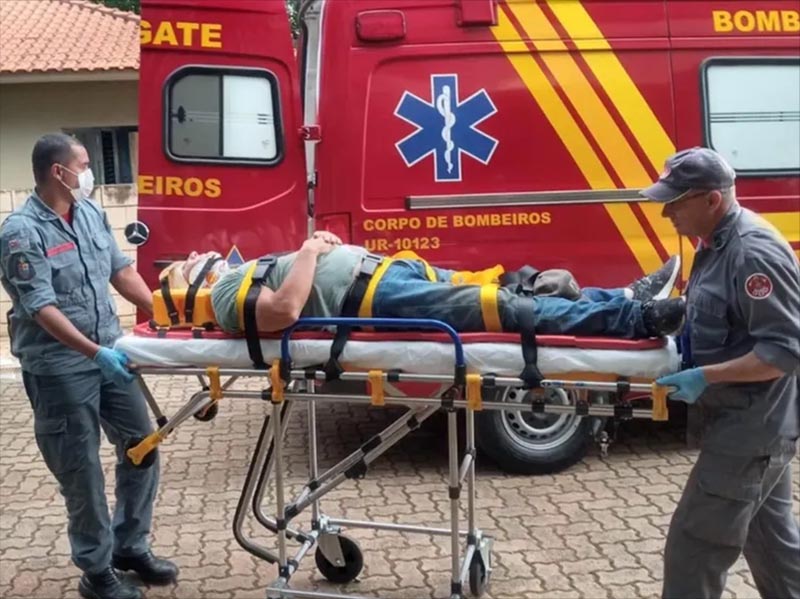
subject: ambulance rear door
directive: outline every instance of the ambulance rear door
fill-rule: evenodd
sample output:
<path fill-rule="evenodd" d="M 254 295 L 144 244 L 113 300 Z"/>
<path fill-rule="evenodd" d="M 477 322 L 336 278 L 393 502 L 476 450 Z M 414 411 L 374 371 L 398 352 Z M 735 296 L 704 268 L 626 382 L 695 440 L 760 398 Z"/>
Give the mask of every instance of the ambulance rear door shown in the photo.
<path fill-rule="evenodd" d="M 301 115 L 296 60 L 284 2 L 264 2 L 249 0 L 143 0 L 141 31 L 139 190 L 138 224 L 128 226 L 128 238 L 139 245 L 139 270 L 152 285 L 161 269 L 171 261 L 185 257 L 192 249 L 219 251 L 235 264 L 273 251 L 296 248 L 306 236 L 307 222 L 304 145 L 300 135 Z"/>

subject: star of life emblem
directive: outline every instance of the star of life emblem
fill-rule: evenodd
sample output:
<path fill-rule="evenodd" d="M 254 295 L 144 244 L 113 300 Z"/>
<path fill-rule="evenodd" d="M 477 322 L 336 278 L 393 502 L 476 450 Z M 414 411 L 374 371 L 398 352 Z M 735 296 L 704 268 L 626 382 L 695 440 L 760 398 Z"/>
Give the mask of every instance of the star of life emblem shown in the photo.
<path fill-rule="evenodd" d="M 460 102 L 458 76 L 454 74 L 433 74 L 431 78 L 431 102 L 405 91 L 394 112 L 396 116 L 414 126 L 416 130 L 395 144 L 406 165 L 411 167 L 430 155 L 434 156 L 435 182 L 457 182 L 462 180 L 462 156 L 465 154 L 485 165 L 489 163 L 498 144 L 498 140 L 478 129 L 478 125 L 498 111 L 484 88 Z"/>

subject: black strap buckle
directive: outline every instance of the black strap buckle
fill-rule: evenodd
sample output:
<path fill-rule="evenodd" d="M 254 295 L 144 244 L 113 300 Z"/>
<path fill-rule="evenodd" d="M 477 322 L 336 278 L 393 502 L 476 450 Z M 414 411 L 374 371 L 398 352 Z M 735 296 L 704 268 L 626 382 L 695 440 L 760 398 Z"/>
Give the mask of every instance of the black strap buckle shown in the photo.
<path fill-rule="evenodd" d="M 360 271 L 360 275 L 364 275 L 370 277 L 374 274 L 378 267 L 382 264 L 384 257 L 376 254 L 365 254 L 362 260 Z"/>
<path fill-rule="evenodd" d="M 269 274 L 272 268 L 277 263 L 277 258 L 271 254 L 258 259 L 257 265 L 251 278 L 252 284 L 258 285 L 262 285 Z"/>

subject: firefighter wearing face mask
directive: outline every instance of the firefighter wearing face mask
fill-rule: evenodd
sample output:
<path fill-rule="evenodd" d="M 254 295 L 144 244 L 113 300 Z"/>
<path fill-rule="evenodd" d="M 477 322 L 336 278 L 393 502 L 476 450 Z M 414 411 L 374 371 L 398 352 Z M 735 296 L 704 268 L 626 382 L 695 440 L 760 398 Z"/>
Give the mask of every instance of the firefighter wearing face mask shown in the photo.
<path fill-rule="evenodd" d="M 9 317 L 12 352 L 21 362 L 24 385 L 34 412 L 35 437 L 45 462 L 58 481 L 65 500 L 69 520 L 68 533 L 74 563 L 84 572 L 79 584 L 80 595 L 93 599 L 139 599 L 142 591 L 118 577 L 115 570 L 135 570 L 149 584 L 170 583 L 176 579 L 177 569 L 171 562 L 154 557 L 149 548 L 150 522 L 158 478 L 158 465 L 145 469 L 136 469 L 121 458 L 127 442 L 152 432 L 146 403 L 128 367 L 127 357 L 111 347 L 122 332 L 108 284 L 146 313 L 152 313 L 152 293 L 116 244 L 105 212 L 88 198 L 94 184 L 86 149 L 75 139 L 60 133 L 41 137 L 34 147 L 32 159 L 36 189 L 29 199 L 0 225 L 0 280 L 12 299 L 13 310 Z M 117 449 L 116 504 L 113 516 L 109 515 L 99 454 L 100 426 Z"/>

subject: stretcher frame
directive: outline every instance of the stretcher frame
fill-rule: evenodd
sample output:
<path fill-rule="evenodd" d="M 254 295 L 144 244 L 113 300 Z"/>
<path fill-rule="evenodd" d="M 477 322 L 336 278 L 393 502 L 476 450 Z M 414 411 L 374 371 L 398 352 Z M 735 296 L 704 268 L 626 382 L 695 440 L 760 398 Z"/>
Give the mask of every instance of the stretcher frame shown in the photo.
<path fill-rule="evenodd" d="M 215 416 L 218 404 L 224 397 L 267 400 L 271 407 L 265 416 L 234 516 L 233 533 L 241 547 L 258 558 L 278 565 L 278 577 L 267 587 L 267 598 L 302 597 L 325 599 L 361 599 L 352 595 L 290 589 L 291 577 L 316 544 L 316 566 L 325 577 L 337 583 L 354 581 L 363 566 L 363 556 L 356 542 L 341 534 L 344 527 L 449 536 L 451 541 L 450 599 L 463 599 L 467 583 L 473 596 L 481 596 L 488 587 L 492 569 L 492 539 L 477 526 L 475 499 L 476 472 L 475 412 L 483 410 L 531 410 L 536 413 L 667 420 L 666 388 L 647 383 L 552 379 L 541 380 L 540 388 L 574 390 L 578 399 L 575 405 L 550 405 L 543 402 L 491 402 L 482 400 L 481 389 L 484 385 L 524 387 L 521 378 L 466 373 L 462 344 L 456 331 L 443 322 L 430 320 L 304 318 L 285 330 L 281 340 L 281 358 L 265 369 L 202 367 L 144 367 L 137 369 L 138 382 L 160 428 L 147 437 L 130 441 L 125 455 L 135 466 L 146 467 L 156 459 L 153 451 L 175 429 L 192 416 L 205 421 Z M 369 465 L 440 409 L 447 413 L 448 469 L 447 490 L 450 502 L 450 528 L 333 518 L 322 512 L 321 498 L 347 480 L 365 477 Z M 329 380 L 329 373 L 319 367 L 293 369 L 288 341 L 297 329 L 333 326 L 432 329 L 445 332 L 453 341 L 455 367 L 453 376 L 376 371 L 342 371 L 337 379 L 369 383 L 370 395 L 316 393 L 316 382 Z M 408 408 L 404 414 L 325 472 L 319 473 L 317 434 L 317 403 L 366 404 L 374 407 L 401 406 Z M 284 485 L 285 470 L 283 441 L 295 404 L 306 402 L 307 414 L 309 479 L 295 499 L 287 501 Z M 142 376 L 146 375 L 196 375 L 202 387 L 170 418 L 165 417 Z M 449 385 L 440 397 L 387 397 L 383 385 L 396 382 L 422 382 Z M 277 553 L 245 535 L 243 524 L 249 508 L 259 525 L 277 536 Z M 265 490 L 272 475 L 275 489 L 275 516 L 265 515 L 263 508 Z M 265 387 L 259 391 L 232 388 L 238 378 L 264 378 Z M 628 393 L 651 394 L 652 408 L 634 408 L 625 398 Z M 465 410 L 465 445 L 463 458 L 459 459 L 457 411 Z M 590 404 L 590 391 L 611 392 L 619 401 L 612 404 Z M 309 530 L 289 526 L 294 519 L 310 507 L 311 521 Z M 466 529 L 461 528 L 462 489 L 466 482 Z M 289 558 L 289 541 L 298 543 L 297 551 Z"/>

